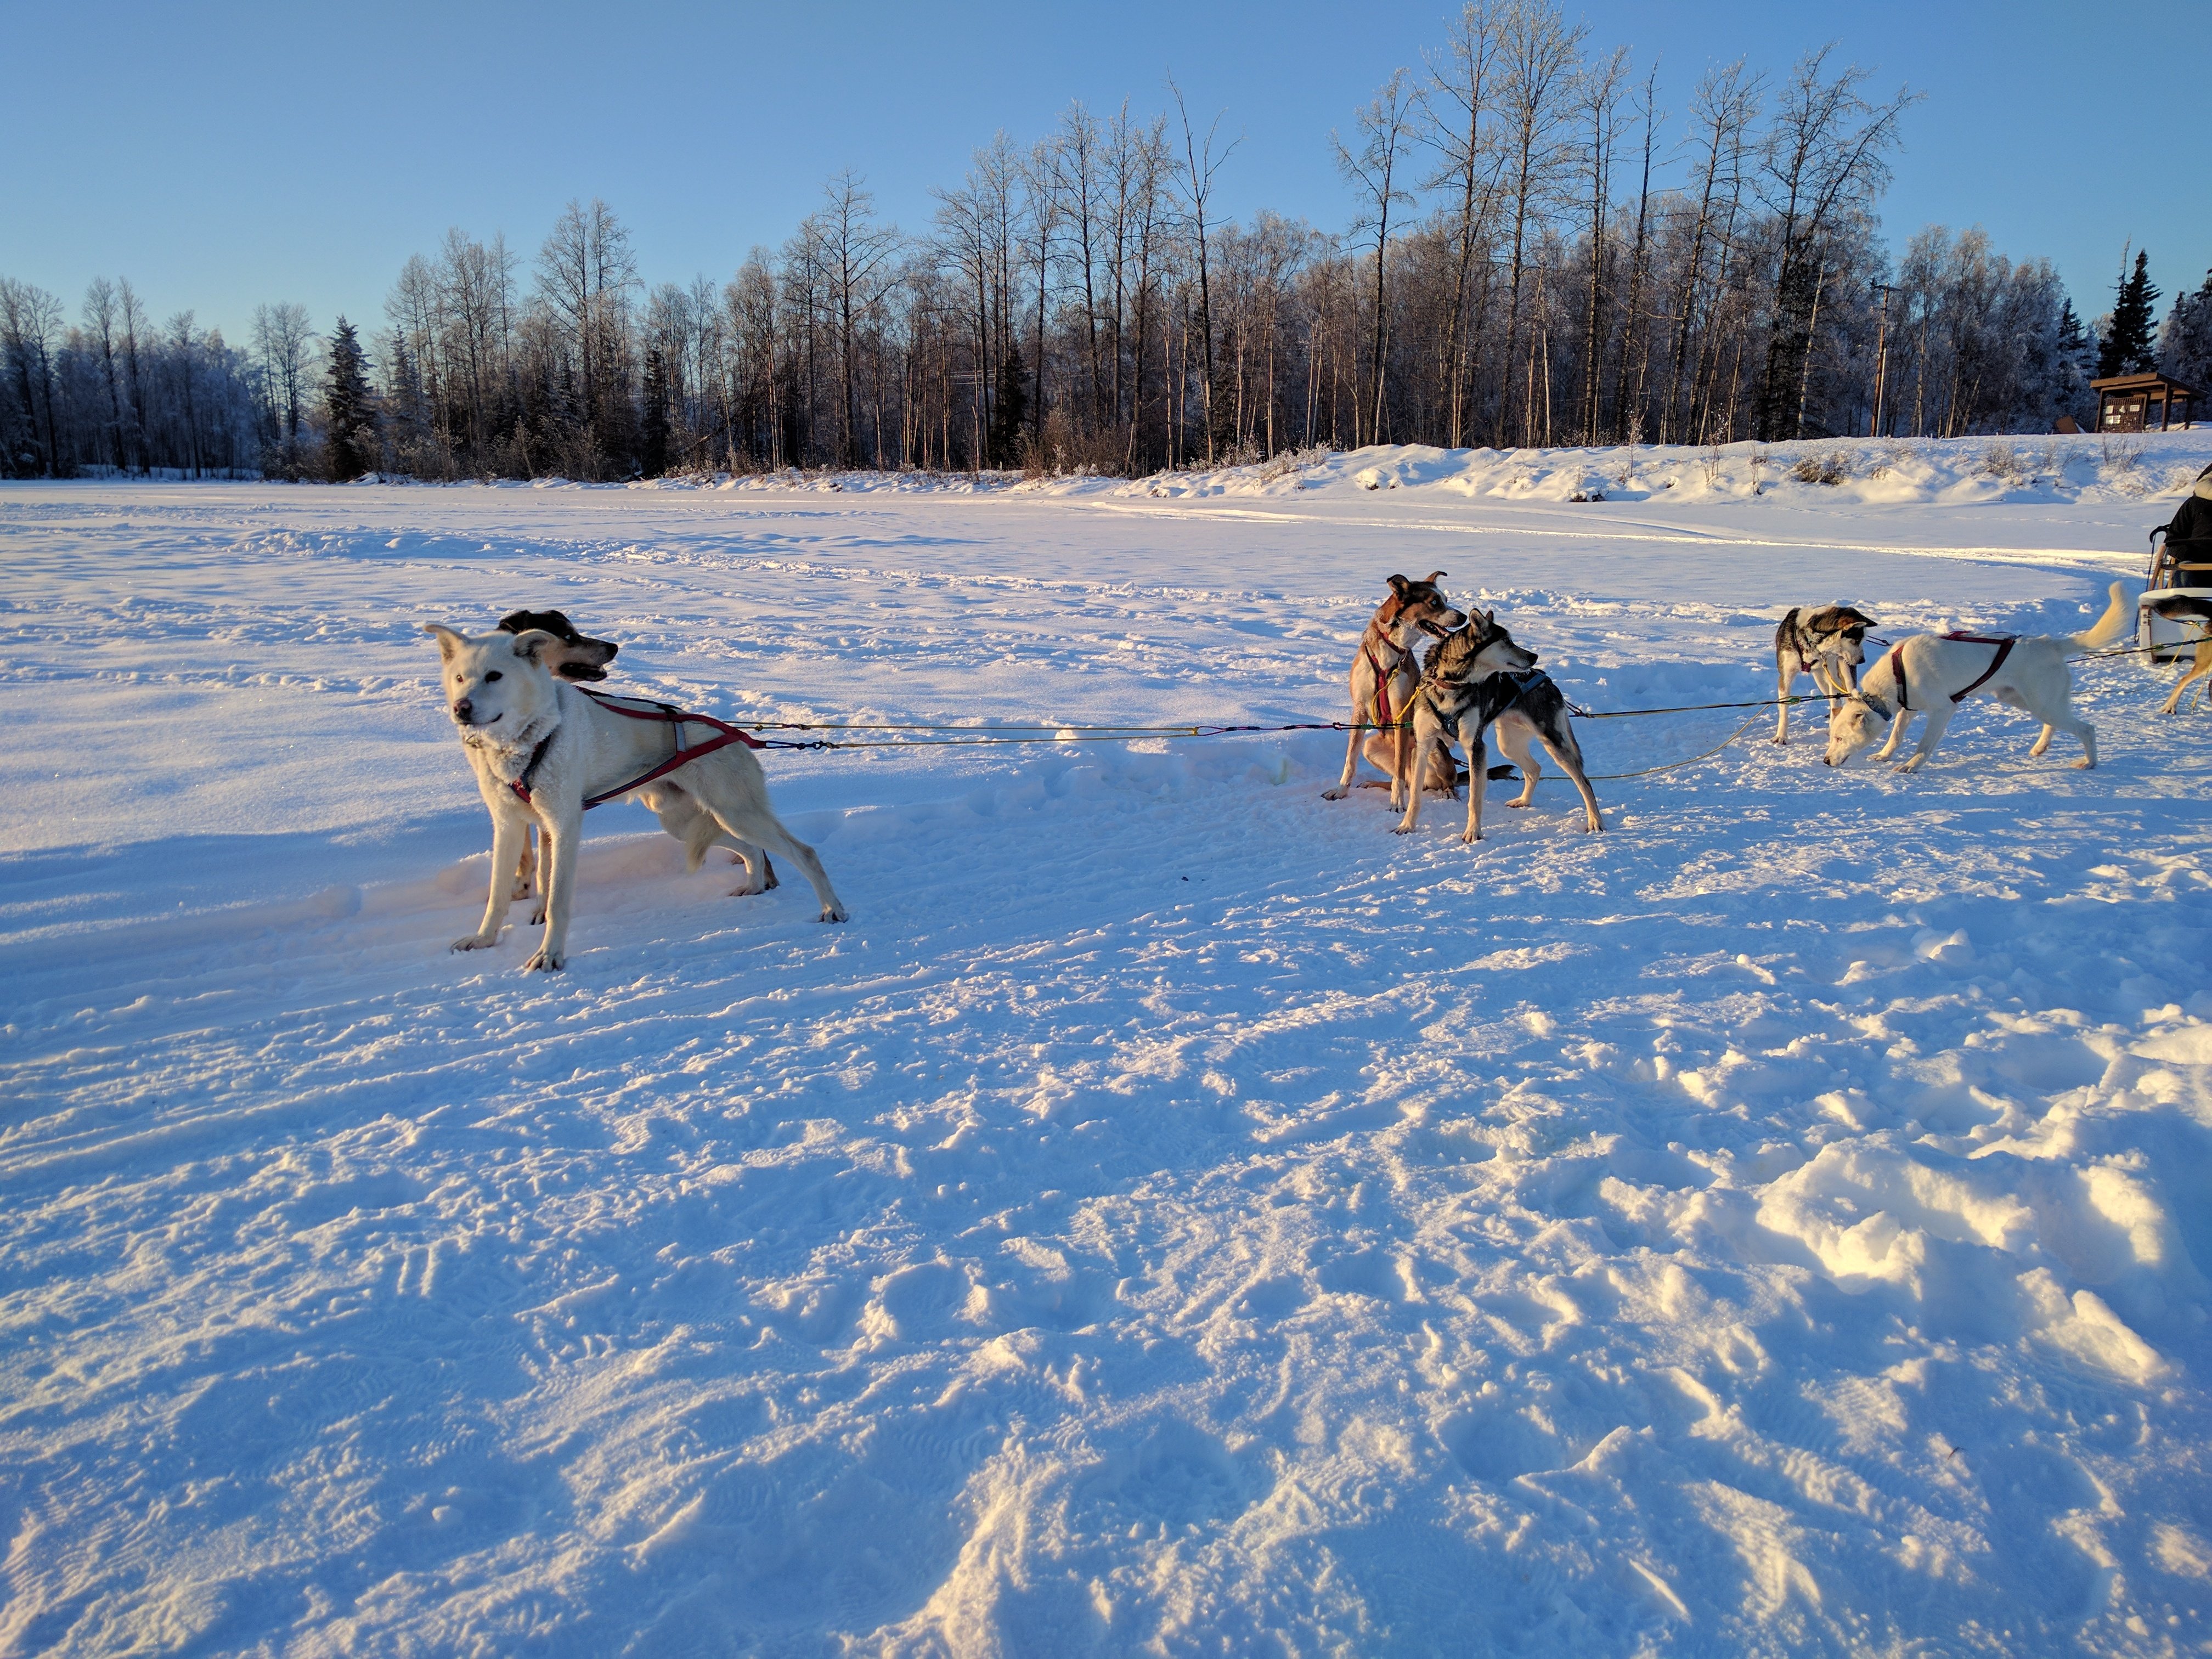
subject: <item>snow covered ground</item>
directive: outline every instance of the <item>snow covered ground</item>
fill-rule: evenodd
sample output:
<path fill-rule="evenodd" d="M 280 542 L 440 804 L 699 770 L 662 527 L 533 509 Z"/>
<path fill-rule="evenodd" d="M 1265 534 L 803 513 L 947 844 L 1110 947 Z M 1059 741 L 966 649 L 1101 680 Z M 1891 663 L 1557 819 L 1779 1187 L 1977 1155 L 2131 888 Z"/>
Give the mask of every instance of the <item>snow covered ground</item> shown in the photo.
<path fill-rule="evenodd" d="M 569 971 L 524 978 L 520 935 L 487 956 L 447 953 L 481 904 L 487 830 L 416 627 L 551 604 L 625 644 L 616 682 L 759 720 L 1291 720 L 1337 715 L 1352 642 L 1394 569 L 1494 605 L 1577 700 L 1602 709 L 1769 695 L 1771 622 L 1788 604 L 1851 599 L 1889 627 L 2083 628 L 2212 447 L 2197 433 L 1999 480 L 1965 447 L 1922 447 L 1913 479 L 1856 446 L 1844 483 L 1775 482 L 1776 458 L 1644 451 L 1626 487 L 1612 456 L 1367 452 L 1298 471 L 989 490 L 441 489 L 0 485 L 8 791 L 0 803 L 0 1528 L 7 1541 L 0 1653 L 2203 1652 L 2212 1626 L 2212 1012 L 2211 721 L 2154 715 L 2166 683 L 2132 661 L 2081 671 L 2105 763 L 2028 759 L 2026 718 L 1975 702 L 1919 776 L 1823 769 L 1813 729 L 1600 788 L 1610 833 L 1580 835 L 1563 785 L 1466 848 L 1448 806 L 1398 839 L 1377 791 L 1322 801 L 1341 752 L 1331 735 L 769 757 L 778 805 L 822 853 L 854 921 L 822 927 L 802 883 L 737 900 L 629 806 L 595 813 Z M 1700 754 L 1740 714 L 1585 724 L 1594 769 L 1620 773 Z"/>

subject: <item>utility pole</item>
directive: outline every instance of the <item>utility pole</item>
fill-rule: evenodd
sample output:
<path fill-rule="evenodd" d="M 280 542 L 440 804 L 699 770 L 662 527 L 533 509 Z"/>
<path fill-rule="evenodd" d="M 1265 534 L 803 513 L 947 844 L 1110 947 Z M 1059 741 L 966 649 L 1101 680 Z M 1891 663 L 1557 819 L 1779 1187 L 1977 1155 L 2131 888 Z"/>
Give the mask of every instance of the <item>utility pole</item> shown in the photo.
<path fill-rule="evenodd" d="M 1885 400 L 1887 362 L 1886 354 L 1887 314 L 1889 295 L 1895 290 L 1893 285 L 1873 282 L 1869 286 L 1880 297 L 1875 377 L 1869 437 L 1880 436 Z"/>

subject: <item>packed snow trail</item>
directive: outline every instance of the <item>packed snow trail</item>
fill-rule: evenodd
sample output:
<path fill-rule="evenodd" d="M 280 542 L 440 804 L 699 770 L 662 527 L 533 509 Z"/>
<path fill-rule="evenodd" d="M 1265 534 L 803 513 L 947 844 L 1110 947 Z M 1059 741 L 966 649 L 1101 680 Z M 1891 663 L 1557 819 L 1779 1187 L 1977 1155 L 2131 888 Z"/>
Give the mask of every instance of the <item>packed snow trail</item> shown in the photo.
<path fill-rule="evenodd" d="M 6 1115 L 0 1125 L 0 1491 L 9 1540 L 0 1652 L 229 1651 L 2198 1651 L 2212 1608 L 2204 1279 L 2212 1255 L 2212 878 L 2204 871 L 2208 722 L 2151 715 L 2166 683 L 2131 663 L 2079 671 L 2104 763 L 2079 773 L 2017 713 L 1970 703 L 1921 775 L 1822 769 L 1813 731 L 1602 789 L 1609 833 L 1581 836 L 1562 785 L 1463 848 L 1455 810 L 1395 838 L 1379 790 L 1321 801 L 1342 751 L 1330 734 L 1139 746 L 768 757 L 779 809 L 822 853 L 854 920 L 820 927 L 802 886 L 738 900 L 633 810 L 593 813 L 568 972 L 524 978 L 524 928 L 486 956 L 445 953 L 481 904 L 487 832 L 416 626 L 552 603 L 624 646 L 614 682 L 742 719 L 1327 719 L 1383 574 L 1446 567 L 1581 701 L 1607 707 L 1771 695 L 1771 618 L 1790 603 L 1850 598 L 1899 632 L 1939 624 L 2070 632 L 2102 606 L 2105 564 L 1775 550 L 1808 529 L 1784 502 L 1678 511 L 1712 547 L 1563 551 L 1556 537 L 1453 536 L 1383 522 L 1133 517 L 1080 496 L 13 486 L 0 489 L 12 779 L 0 816 Z M 1839 540 L 2130 549 L 2084 507 L 1863 508 Z M 1695 756 L 1740 718 L 1714 712 L 1583 726 L 1594 771 Z M 1530 529 L 1612 504 L 1517 509 Z"/>

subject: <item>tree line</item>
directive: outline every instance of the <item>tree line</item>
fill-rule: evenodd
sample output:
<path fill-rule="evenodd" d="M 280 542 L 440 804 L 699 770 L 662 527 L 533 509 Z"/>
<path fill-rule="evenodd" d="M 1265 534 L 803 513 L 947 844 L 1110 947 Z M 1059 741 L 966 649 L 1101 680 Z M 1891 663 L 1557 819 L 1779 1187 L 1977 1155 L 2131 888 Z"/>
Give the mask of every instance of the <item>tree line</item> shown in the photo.
<path fill-rule="evenodd" d="M 1219 186 L 1238 149 L 1170 83 L 1161 112 L 1068 110 L 1034 143 L 997 134 L 914 231 L 885 223 L 860 175 L 840 173 L 781 248 L 756 248 L 728 280 L 646 285 L 621 221 L 605 202 L 572 203 L 532 258 L 457 230 L 404 265 L 368 337 L 343 318 L 319 337 L 298 306 L 260 307 L 245 351 L 182 315 L 154 327 L 127 283 L 94 283 L 76 325 L 52 296 L 11 280 L 0 286 L 1 441 L 15 472 L 258 467 L 275 476 L 566 477 L 589 479 L 806 467 L 1147 471 L 1379 442 L 1515 447 L 2039 430 L 2083 407 L 2100 348 L 2151 364 L 2153 342 L 2082 325 L 2048 259 L 2008 260 L 1979 229 L 1925 228 L 1893 252 L 1875 217 L 1911 95 L 1875 94 L 1869 73 L 1820 47 L 1772 79 L 1737 63 L 1708 68 L 1670 111 L 1655 65 L 1600 47 L 1551 0 L 1472 0 L 1415 69 L 1398 70 L 1331 140 L 1356 210 L 1334 233 L 1261 210 L 1243 222 L 1220 213 Z M 2179 349 L 2212 327 L 2190 295 L 2165 330 Z"/>

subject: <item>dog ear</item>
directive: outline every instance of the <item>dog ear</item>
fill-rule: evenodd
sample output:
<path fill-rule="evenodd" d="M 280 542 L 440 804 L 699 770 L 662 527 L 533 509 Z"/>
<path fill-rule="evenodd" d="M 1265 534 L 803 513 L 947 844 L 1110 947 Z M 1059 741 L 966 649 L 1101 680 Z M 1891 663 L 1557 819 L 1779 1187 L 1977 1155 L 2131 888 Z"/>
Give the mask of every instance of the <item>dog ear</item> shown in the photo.
<path fill-rule="evenodd" d="M 1407 578 L 1400 574 L 1394 574 L 1388 578 L 1388 584 L 1395 596 L 1402 599 L 1409 585 Z"/>
<path fill-rule="evenodd" d="M 1449 574 L 1443 570 L 1434 570 L 1424 580 L 1427 584 L 1432 586 Z"/>
<path fill-rule="evenodd" d="M 560 647 L 562 642 L 553 635 L 543 629 L 532 629 L 514 636 L 512 653 L 516 657 L 545 664 Z"/>
<path fill-rule="evenodd" d="M 457 647 L 465 643 L 465 636 L 444 624 L 426 623 L 422 625 L 422 632 L 437 638 L 441 658 L 449 658 Z"/>

